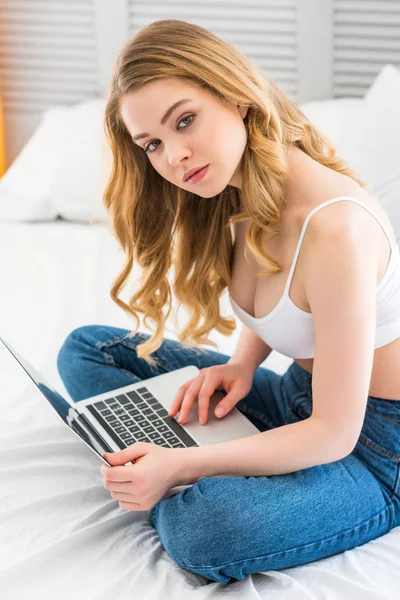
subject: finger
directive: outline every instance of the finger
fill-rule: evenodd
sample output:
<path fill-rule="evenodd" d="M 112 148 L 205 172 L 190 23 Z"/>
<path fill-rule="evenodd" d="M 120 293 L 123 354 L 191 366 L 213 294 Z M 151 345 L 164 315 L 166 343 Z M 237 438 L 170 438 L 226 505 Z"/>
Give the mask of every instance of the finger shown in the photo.
<path fill-rule="evenodd" d="M 186 422 L 188 415 L 193 404 L 198 395 L 200 389 L 203 383 L 203 377 L 197 377 L 188 388 L 185 393 L 182 402 L 181 406 L 180 415 L 178 422 L 182 424 Z"/>
<path fill-rule="evenodd" d="M 105 481 L 104 486 L 107 490 L 112 491 L 117 491 L 125 493 L 130 493 L 130 490 L 132 490 L 132 482 L 117 482 Z"/>
<path fill-rule="evenodd" d="M 236 405 L 238 401 L 244 397 L 244 388 L 242 383 L 237 381 L 233 385 L 229 391 L 224 397 L 217 405 L 215 408 L 214 414 L 218 417 L 223 417 Z"/>
<path fill-rule="evenodd" d="M 198 394 L 198 406 L 199 424 L 206 424 L 208 416 L 208 413 L 211 395 L 213 394 L 219 382 L 218 377 L 217 379 L 214 374 L 211 379 L 211 377 L 206 378 Z"/>
<path fill-rule="evenodd" d="M 172 403 L 168 413 L 168 416 L 174 416 L 178 411 L 184 394 L 187 388 L 187 384 L 185 384 L 179 388 L 177 393 Z"/>
<path fill-rule="evenodd" d="M 135 496 L 131 494 L 117 491 L 111 491 L 111 496 L 113 499 L 120 500 L 127 502 L 134 502 Z"/>
<path fill-rule="evenodd" d="M 104 463 L 103 463 L 100 470 L 102 476 L 105 477 L 108 472 L 108 470 L 110 467 Z"/>
<path fill-rule="evenodd" d="M 130 468 L 125 466 L 117 466 L 115 467 L 109 468 L 104 477 L 106 481 L 123 482 L 132 483 L 132 472 Z"/>
<path fill-rule="evenodd" d="M 168 416 L 174 416 L 178 411 L 181 405 L 182 400 L 185 393 L 187 389 L 191 384 L 194 380 L 196 378 L 193 378 L 178 388 L 178 391 L 172 403 L 169 411 Z"/>
<path fill-rule="evenodd" d="M 139 512 L 137 511 L 142 511 L 146 510 L 140 507 L 142 506 L 138 503 L 127 502 L 119 501 L 119 507 L 125 510 Z"/>

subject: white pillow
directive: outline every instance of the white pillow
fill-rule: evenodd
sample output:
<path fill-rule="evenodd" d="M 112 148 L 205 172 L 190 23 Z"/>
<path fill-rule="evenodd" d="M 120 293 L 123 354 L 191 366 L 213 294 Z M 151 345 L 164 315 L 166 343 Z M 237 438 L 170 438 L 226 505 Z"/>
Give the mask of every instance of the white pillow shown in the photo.
<path fill-rule="evenodd" d="M 332 143 L 336 146 L 340 143 L 345 135 L 347 130 L 351 125 L 359 111 L 361 106 L 364 102 L 363 98 L 339 98 L 313 101 L 309 101 L 298 105 L 299 109 L 316 127 L 323 134 L 329 138 Z"/>
<path fill-rule="evenodd" d="M 54 107 L 46 110 L 38 127 L 0 181 L 0 221 L 54 221 L 59 215 L 62 219 L 85 223 L 107 221 L 107 213 L 103 204 L 102 195 L 111 167 L 112 155 L 105 136 L 103 123 L 104 119 L 105 99 L 99 98 L 79 103 L 70 107 Z"/>
<path fill-rule="evenodd" d="M 110 171 L 112 157 L 104 131 L 104 115 L 106 100 L 100 98 L 83 102 L 71 107 L 63 125 L 62 151 L 61 159 L 55 167 L 54 185 L 52 189 L 52 204 L 56 213 L 65 220 L 81 222 L 102 222 L 107 220 L 107 213 L 102 201 L 102 195 Z"/>
<path fill-rule="evenodd" d="M 54 187 L 54 179 L 56 171 L 56 165 L 61 161 L 62 147 L 60 138 L 57 134 L 58 129 L 65 119 L 69 109 L 65 107 L 50 108 L 44 115 L 37 129 L 0 180 L 0 220 L 9 221 L 52 221 L 56 219 L 57 214 L 52 201 L 52 191 Z"/>
<path fill-rule="evenodd" d="M 353 125 L 348 128 L 337 151 L 363 180 L 371 186 L 371 191 L 381 202 L 384 209 L 388 214 L 396 234 L 398 241 L 400 241 L 400 154 L 399 150 L 400 130 L 400 71 L 390 63 L 383 67 L 365 96 L 359 112 L 355 117 Z"/>

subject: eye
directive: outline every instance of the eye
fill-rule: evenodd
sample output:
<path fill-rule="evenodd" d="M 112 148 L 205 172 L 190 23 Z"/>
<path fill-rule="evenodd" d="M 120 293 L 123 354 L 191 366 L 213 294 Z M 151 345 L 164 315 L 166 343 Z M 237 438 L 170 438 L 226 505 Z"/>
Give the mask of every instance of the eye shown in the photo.
<path fill-rule="evenodd" d="M 193 113 L 182 118 L 178 123 L 178 125 L 186 119 L 191 118 L 193 118 L 192 119 L 187 126 L 186 126 L 182 129 L 186 129 L 193 121 L 195 117 L 195 116 Z M 145 152 L 148 153 L 153 153 L 158 147 L 154 150 L 149 150 L 149 148 L 151 145 L 155 140 L 151 140 L 144 149 Z M 179 129 L 178 126 L 177 129 Z"/>

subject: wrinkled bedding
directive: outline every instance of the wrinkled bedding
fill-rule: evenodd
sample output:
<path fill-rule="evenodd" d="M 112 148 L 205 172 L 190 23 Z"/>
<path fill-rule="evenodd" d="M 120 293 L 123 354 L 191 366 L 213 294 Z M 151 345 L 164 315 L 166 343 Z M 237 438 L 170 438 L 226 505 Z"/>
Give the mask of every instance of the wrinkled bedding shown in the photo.
<path fill-rule="evenodd" d="M 231 594 L 241 598 L 315 600 L 336 598 L 369 599 L 400 598 L 400 527 L 363 546 L 326 559 L 289 569 L 255 574 L 242 581 L 221 585 L 181 569 L 169 559 L 148 519 L 147 513 L 124 511 L 104 487 L 100 471 L 101 461 L 64 425 L 17 363 L 10 358 L 1 361 L 0 474 L 0 595 L 4 600 L 35 599 L 81 600 L 179 598 L 216 599 Z M 52 223 L 0 223 L 1 335 L 63 394 L 67 395 L 56 368 L 57 352 L 68 333 L 78 326 L 96 322 L 131 329 L 132 321 L 110 300 L 109 291 L 112 281 L 123 264 L 123 255 L 106 224 L 84 224 L 56 221 Z M 211 337 L 222 353 L 231 354 L 239 337 L 240 326 L 229 339 L 214 332 Z M 292 361 L 273 352 L 263 365 L 283 374 Z M 177 339 L 171 327 L 166 336 Z M 232 314 L 226 301 L 226 314 Z"/>

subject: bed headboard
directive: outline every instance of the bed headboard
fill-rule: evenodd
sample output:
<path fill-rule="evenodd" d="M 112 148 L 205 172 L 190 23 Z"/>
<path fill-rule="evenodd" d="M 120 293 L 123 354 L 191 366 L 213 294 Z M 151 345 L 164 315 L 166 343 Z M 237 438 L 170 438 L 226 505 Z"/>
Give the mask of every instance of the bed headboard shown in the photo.
<path fill-rule="evenodd" d="M 362 97 L 384 64 L 391 63 L 400 67 L 400 0 L 252 0 L 250 7 L 241 0 L 186 0 L 175 0 L 170 6 L 167 0 L 3 0 L 0 4 L 0 72 L 5 126 L 7 165 L 11 163 L 36 128 L 44 111 L 52 105 L 71 105 L 90 98 L 105 95 L 114 62 L 125 41 L 143 27 L 157 20 L 171 18 L 193 22 L 224 38 L 248 56 L 297 103 L 345 96 Z"/>

